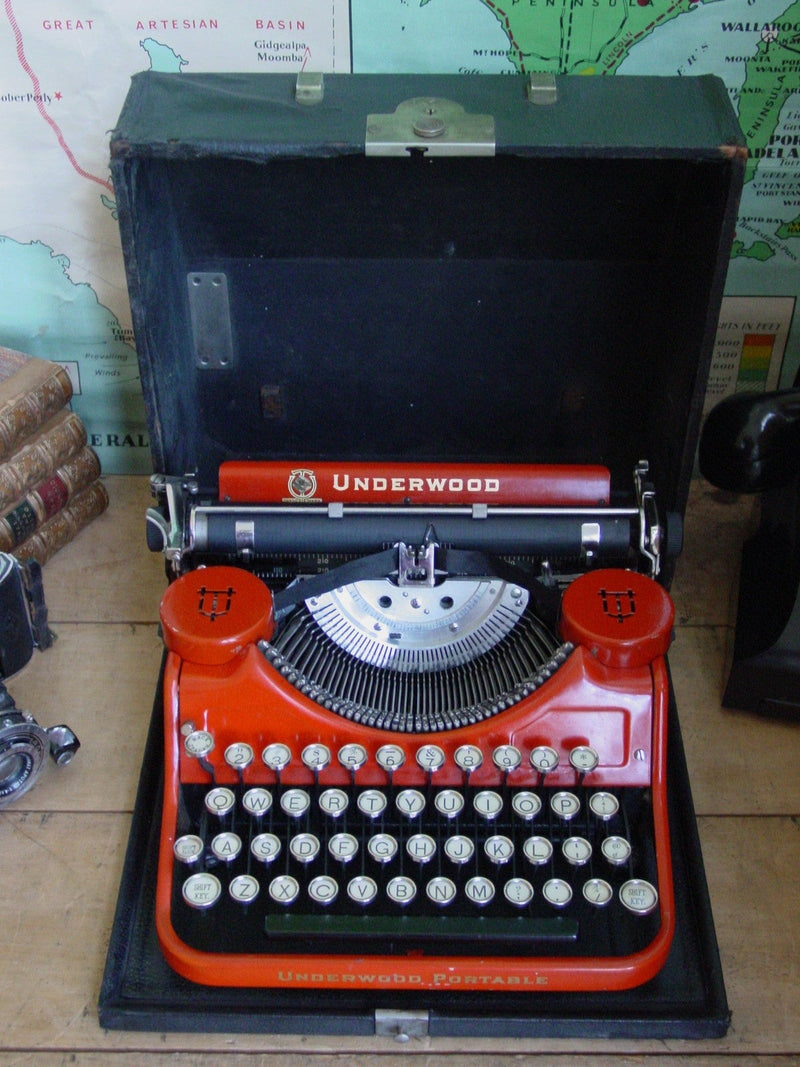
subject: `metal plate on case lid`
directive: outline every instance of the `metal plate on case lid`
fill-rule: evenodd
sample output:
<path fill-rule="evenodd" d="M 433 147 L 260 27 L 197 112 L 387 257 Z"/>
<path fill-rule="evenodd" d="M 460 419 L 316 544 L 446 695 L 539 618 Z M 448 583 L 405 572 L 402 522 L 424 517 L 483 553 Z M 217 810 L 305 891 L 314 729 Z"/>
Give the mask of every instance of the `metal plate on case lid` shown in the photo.
<path fill-rule="evenodd" d="M 438 97 L 417 97 L 401 102 L 393 114 L 371 114 L 367 116 L 365 146 L 366 156 L 403 156 L 414 150 L 422 151 L 429 156 L 495 156 L 495 122 L 493 116 L 470 114 L 458 103 Z"/>
<path fill-rule="evenodd" d="M 219 271 L 208 272 L 194 271 L 187 274 L 187 287 L 196 367 L 205 370 L 229 369 L 233 364 L 233 349 L 227 276 Z"/>

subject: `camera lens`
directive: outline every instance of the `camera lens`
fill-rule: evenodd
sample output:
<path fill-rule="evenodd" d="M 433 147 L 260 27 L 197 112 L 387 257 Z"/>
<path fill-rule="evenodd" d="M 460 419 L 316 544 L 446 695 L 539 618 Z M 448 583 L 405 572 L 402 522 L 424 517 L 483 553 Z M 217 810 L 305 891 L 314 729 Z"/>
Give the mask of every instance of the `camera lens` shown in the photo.
<path fill-rule="evenodd" d="M 30 788 L 38 777 L 49 748 L 47 734 L 37 723 L 27 720 L 18 713 L 0 719 L 0 807 L 8 804 Z"/>

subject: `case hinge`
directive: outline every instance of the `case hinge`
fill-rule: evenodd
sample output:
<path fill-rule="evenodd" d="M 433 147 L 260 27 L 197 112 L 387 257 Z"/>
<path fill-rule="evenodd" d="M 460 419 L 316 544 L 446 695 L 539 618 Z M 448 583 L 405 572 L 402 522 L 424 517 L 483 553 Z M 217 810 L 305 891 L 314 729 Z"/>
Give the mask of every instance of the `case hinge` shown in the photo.
<path fill-rule="evenodd" d="M 529 102 L 536 105 L 545 106 L 550 106 L 556 103 L 558 98 L 555 75 L 547 72 L 530 72 L 526 89 Z"/>
<path fill-rule="evenodd" d="M 297 75 L 295 87 L 295 99 L 298 104 L 312 106 L 321 103 L 324 97 L 324 77 L 322 72 L 312 71 L 300 71 Z"/>
<path fill-rule="evenodd" d="M 475 115 L 466 112 L 461 104 L 445 99 L 434 97 L 417 97 L 400 103 L 393 114 L 371 114 L 367 116 L 365 146 L 366 156 L 401 156 L 420 151 L 428 156 L 493 156 L 495 152 L 495 121 L 492 115 Z"/>
<path fill-rule="evenodd" d="M 400 1043 L 406 1043 L 413 1037 L 424 1037 L 429 1035 L 429 1011 L 416 1010 L 375 1009 L 375 1035 L 380 1036 L 390 1036 Z"/>

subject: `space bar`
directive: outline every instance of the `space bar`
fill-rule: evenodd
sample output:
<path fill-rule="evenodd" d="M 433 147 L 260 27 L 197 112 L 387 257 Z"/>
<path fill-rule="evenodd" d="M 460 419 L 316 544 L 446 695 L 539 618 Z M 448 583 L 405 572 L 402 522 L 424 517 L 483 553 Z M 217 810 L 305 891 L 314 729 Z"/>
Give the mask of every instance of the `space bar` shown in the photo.
<path fill-rule="evenodd" d="M 561 916 L 545 917 L 440 916 L 315 914 L 286 912 L 282 914 L 269 914 L 265 916 L 265 932 L 271 936 L 331 935 L 364 938 L 420 938 L 464 936 L 471 940 L 484 938 L 552 942 L 574 942 L 578 936 L 578 920 Z"/>

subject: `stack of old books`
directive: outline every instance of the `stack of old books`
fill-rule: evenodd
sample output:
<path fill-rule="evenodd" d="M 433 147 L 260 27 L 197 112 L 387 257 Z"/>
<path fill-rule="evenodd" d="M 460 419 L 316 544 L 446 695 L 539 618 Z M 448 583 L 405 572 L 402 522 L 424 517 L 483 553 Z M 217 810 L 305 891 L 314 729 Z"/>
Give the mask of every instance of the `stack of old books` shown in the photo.
<path fill-rule="evenodd" d="M 72 385 L 68 374 L 61 366 L 0 346 L 0 551 L 11 553 L 21 560 L 35 559 L 42 565 L 108 506 L 107 492 L 100 479 L 100 464 L 96 454 L 87 444 L 87 433 L 82 421 L 68 406 L 72 395 Z"/>

